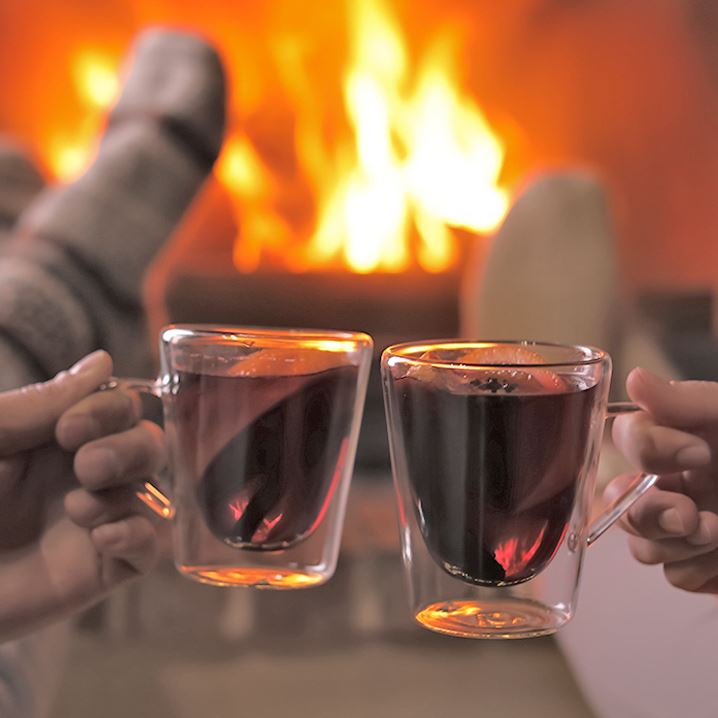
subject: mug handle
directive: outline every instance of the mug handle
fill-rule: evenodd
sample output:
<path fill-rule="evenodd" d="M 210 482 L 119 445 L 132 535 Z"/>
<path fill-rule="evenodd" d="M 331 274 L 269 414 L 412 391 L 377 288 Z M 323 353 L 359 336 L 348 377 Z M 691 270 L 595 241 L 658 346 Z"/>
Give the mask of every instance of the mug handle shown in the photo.
<path fill-rule="evenodd" d="M 658 478 L 657 474 L 639 473 L 632 485 L 626 492 L 611 503 L 594 521 L 590 526 L 586 540 L 586 545 L 590 546 L 599 538 L 629 509 L 634 502 L 642 496 L 654 485 Z M 630 402 L 609 402 L 605 420 L 608 421 L 621 415 L 642 410 L 639 406 Z"/>
<path fill-rule="evenodd" d="M 146 506 L 163 519 L 172 519 L 175 513 L 175 509 L 170 499 L 152 481 L 146 480 L 138 483 L 135 494 Z M 105 391 L 120 389 L 135 391 L 161 399 L 161 388 L 159 380 L 149 380 L 137 378 L 123 378 L 111 377 L 109 381 L 99 387 L 98 391 Z"/>

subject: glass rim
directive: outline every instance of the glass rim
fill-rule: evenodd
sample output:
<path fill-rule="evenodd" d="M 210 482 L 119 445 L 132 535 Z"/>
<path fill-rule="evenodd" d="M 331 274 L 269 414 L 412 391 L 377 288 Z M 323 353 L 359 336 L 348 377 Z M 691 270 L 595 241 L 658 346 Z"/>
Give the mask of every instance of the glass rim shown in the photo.
<path fill-rule="evenodd" d="M 382 361 L 387 362 L 393 359 L 406 363 L 443 368 L 479 368 L 483 367 L 494 368 L 508 367 L 527 368 L 539 368 L 581 366 L 599 364 L 608 358 L 608 353 L 599 348 L 588 345 L 568 344 L 538 340 L 477 340 L 450 338 L 448 339 L 432 339 L 399 343 L 387 347 L 382 354 Z M 576 355 L 570 359 L 551 361 L 468 361 L 444 359 L 437 359 L 412 355 L 439 349 L 453 349 L 490 348 L 500 346 L 520 346 L 533 349 L 539 352 L 541 347 L 553 350 L 573 350 Z"/>
<path fill-rule="evenodd" d="M 373 346 L 373 340 L 371 336 L 361 331 L 280 327 L 268 327 L 245 325 L 189 323 L 172 323 L 162 327 L 159 334 L 162 342 L 170 343 L 176 340 L 210 338 L 221 338 L 232 341 L 249 342 L 266 340 L 270 342 L 291 346 L 303 342 L 330 342 L 334 341 L 352 343 L 357 348 Z"/>

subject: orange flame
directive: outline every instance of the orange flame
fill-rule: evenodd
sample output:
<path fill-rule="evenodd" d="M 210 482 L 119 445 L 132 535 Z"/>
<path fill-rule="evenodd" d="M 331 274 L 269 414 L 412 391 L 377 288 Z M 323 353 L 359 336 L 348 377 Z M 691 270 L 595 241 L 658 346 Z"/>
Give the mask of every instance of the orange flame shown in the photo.
<path fill-rule="evenodd" d="M 506 215 L 509 194 L 498 184 L 505 151 L 474 102 L 460 94 L 453 65 L 455 48 L 449 37 L 440 38 L 424 59 L 412 93 L 405 91 L 410 79 L 410 59 L 401 31 L 380 0 L 352 0 L 350 4 L 351 55 L 343 83 L 344 104 L 351 131 L 340 145 L 328 148 L 322 136 L 322 124 L 311 106 L 310 92 L 297 109 L 295 151 L 318 207 L 316 224 L 307 241 L 297 246 L 291 239 L 296 232 L 274 208 L 279 188 L 246 137 L 240 135 L 229 142 L 221 158 L 219 176 L 236 199 L 242 228 L 233 257 L 240 272 L 257 269 L 264 253 L 281 255 L 287 268 L 296 271 L 340 265 L 356 273 L 404 271 L 415 264 L 430 272 L 444 271 L 457 261 L 457 249 L 452 227 L 483 233 L 494 229 Z M 294 86 L 309 89 L 296 46 L 286 43 L 276 57 Z"/>
<path fill-rule="evenodd" d="M 216 176 L 232 198 L 240 232 L 233 249 L 234 265 L 242 272 L 256 271 L 264 263 L 278 263 L 290 272 L 341 267 L 357 273 L 398 272 L 415 267 L 434 273 L 451 268 L 459 258 L 455 228 L 481 234 L 497 228 L 508 208 L 508 192 L 499 182 L 505 150 L 472 98 L 461 91 L 456 65 L 457 41 L 449 32 L 440 32 L 419 62 L 412 61 L 402 31 L 381 0 L 348 0 L 349 53 L 346 68 L 336 73 L 337 88 L 321 87 L 308 68 L 302 37 L 277 34 L 269 45 L 284 103 L 291 106 L 293 134 L 290 138 L 273 137 L 271 143 L 292 142 L 290 168 L 268 155 L 266 138 L 260 143 L 243 120 L 260 110 L 258 97 L 265 99 L 278 88 L 238 85 L 234 93 L 238 129 L 231 131 L 216 166 Z M 71 72 L 76 100 L 85 118 L 70 132 L 46 138 L 44 152 L 57 179 L 72 180 L 89 165 L 103 117 L 118 95 L 118 60 L 98 50 L 83 47 L 73 58 Z M 344 126 L 327 133 L 326 104 L 316 100 L 340 88 L 344 107 Z"/>
<path fill-rule="evenodd" d="M 87 50 L 79 53 L 74 59 L 73 76 L 77 92 L 88 105 L 93 106 L 102 111 L 106 110 L 117 98 L 119 90 L 119 84 L 116 65 L 103 54 Z"/>
<path fill-rule="evenodd" d="M 100 52 L 84 49 L 75 54 L 72 69 L 72 78 L 77 101 L 83 106 L 83 120 L 70 135 L 65 134 L 49 138 L 47 153 L 51 171 L 60 181 L 71 181 L 87 168 L 92 159 L 95 142 L 103 119 L 108 109 L 116 100 L 119 90 L 117 63 Z"/>

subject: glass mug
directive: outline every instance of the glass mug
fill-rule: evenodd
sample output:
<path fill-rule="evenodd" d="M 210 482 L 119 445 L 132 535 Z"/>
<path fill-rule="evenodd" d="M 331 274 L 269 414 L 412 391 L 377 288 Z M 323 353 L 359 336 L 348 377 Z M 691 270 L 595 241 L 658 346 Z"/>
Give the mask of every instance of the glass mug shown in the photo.
<path fill-rule="evenodd" d="M 607 403 L 611 371 L 611 359 L 602 349 L 531 342 L 480 342 L 446 340 L 390 346 L 382 355 L 382 374 L 394 480 L 397 493 L 403 559 L 407 574 L 412 614 L 423 627 L 445 634 L 476 638 L 519 638 L 552 634 L 574 615 L 583 552 L 657 481 L 655 475 L 641 474 L 627 493 L 591 522 L 590 511 L 603 430 L 606 419 L 638 408 L 628 403 Z"/>
<path fill-rule="evenodd" d="M 373 347 L 371 338 L 363 333 L 314 330 L 253 328 L 206 325 L 170 325 L 160 333 L 160 374 L 157 380 L 114 379 L 109 387 L 121 386 L 154 395 L 162 400 L 172 479 L 171 501 L 155 484 L 147 482 L 137 491 L 139 498 L 160 515 L 173 520 L 174 557 L 179 573 L 201 582 L 215 585 L 283 589 L 302 588 L 321 584 L 333 575 L 336 565 L 346 501 L 355 454 Z"/>

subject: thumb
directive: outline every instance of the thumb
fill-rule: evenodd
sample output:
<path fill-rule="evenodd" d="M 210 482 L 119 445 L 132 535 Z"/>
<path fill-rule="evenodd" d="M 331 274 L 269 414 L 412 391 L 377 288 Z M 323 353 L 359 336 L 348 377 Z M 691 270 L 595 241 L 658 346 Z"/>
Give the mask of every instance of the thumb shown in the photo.
<path fill-rule="evenodd" d="M 636 368 L 629 374 L 626 385 L 630 398 L 651 415 L 658 424 L 676 428 L 691 429 L 718 422 L 718 383 L 707 381 L 671 381 L 661 378 L 642 368 Z"/>
<path fill-rule="evenodd" d="M 56 423 L 64 411 L 95 390 L 112 375 L 112 360 L 106 352 L 100 350 L 88 355 L 68 370 L 61 372 L 49 381 L 26 386 L 16 390 L 0 393 L 0 456 L 6 456 L 38 446 L 49 441 L 53 436 Z"/>

